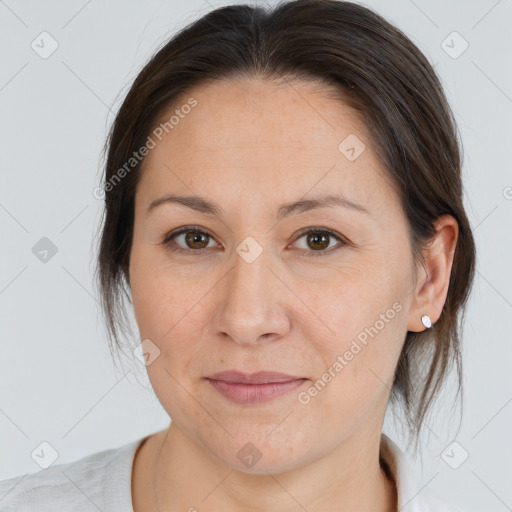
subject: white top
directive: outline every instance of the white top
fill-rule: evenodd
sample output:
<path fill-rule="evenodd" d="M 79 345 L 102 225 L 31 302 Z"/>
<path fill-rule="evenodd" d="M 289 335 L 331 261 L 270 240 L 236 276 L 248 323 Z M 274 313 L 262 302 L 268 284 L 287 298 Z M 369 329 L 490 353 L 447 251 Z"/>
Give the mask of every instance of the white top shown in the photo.
<path fill-rule="evenodd" d="M 73 462 L 51 466 L 38 472 L 15 478 L 0 481 L 0 512 L 128 512 L 133 512 L 131 493 L 131 477 L 133 458 L 137 448 L 145 437 L 120 447 L 98 452 Z M 403 512 L 463 512 L 448 504 L 432 491 L 422 486 L 416 481 L 412 469 L 397 445 L 384 434 L 381 434 L 381 455 L 388 465 L 397 483 L 398 499 L 398 511 Z"/>

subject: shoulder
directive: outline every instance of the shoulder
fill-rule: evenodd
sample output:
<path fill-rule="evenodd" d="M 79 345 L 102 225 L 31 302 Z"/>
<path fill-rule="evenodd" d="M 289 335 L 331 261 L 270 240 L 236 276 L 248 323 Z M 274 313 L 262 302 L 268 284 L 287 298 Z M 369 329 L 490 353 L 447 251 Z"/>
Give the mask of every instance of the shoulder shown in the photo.
<path fill-rule="evenodd" d="M 55 465 L 35 473 L 30 473 L 6 480 L 0 481 L 0 512 L 43 512 L 59 510 L 72 510 L 76 512 L 85 512 L 103 510 L 115 511 L 120 510 L 127 511 L 131 510 L 131 471 L 133 456 L 142 439 L 123 445 L 123 446 L 98 452 L 69 463 Z"/>
<path fill-rule="evenodd" d="M 450 504 L 437 494 L 429 489 L 423 489 L 419 495 L 419 499 L 421 503 L 422 508 L 417 510 L 421 510 L 423 512 L 466 512 Z"/>
<path fill-rule="evenodd" d="M 398 499 L 398 509 L 402 512 L 463 512 L 462 510 L 450 504 L 432 490 L 425 485 L 421 485 L 416 478 L 414 473 L 404 454 L 396 444 L 388 437 L 382 433 L 380 451 L 381 459 L 385 462 L 395 481 L 397 487 Z"/>

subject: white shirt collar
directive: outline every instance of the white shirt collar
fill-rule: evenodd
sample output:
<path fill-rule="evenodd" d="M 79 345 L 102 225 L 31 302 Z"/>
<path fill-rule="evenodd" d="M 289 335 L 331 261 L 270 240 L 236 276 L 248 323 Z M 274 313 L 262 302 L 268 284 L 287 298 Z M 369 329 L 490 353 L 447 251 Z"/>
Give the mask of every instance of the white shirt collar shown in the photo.
<path fill-rule="evenodd" d="M 388 465 L 397 486 L 398 502 L 398 512 L 461 512 L 460 510 L 450 505 L 441 499 L 437 494 L 427 487 L 429 484 L 420 484 L 416 478 L 413 470 L 399 447 L 388 437 L 382 433 L 381 436 L 380 455 Z"/>

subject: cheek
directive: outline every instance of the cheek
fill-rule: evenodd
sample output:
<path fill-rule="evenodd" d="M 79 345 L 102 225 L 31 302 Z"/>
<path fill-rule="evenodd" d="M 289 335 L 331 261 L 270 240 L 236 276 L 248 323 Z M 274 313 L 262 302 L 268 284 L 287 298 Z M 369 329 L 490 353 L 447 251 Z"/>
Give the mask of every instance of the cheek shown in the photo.
<path fill-rule="evenodd" d="M 204 292 L 204 279 L 200 279 L 197 274 L 190 276 L 169 265 L 169 260 L 162 259 L 158 251 L 153 248 L 143 248 L 135 248 L 132 252 L 130 269 L 131 291 L 134 312 L 141 335 L 147 338 L 154 339 L 156 343 L 169 337 L 176 331 L 178 325 L 193 328 L 195 324 L 191 319 L 200 309 L 200 299 Z"/>
<path fill-rule="evenodd" d="M 183 383 L 189 373 L 194 375 L 198 373 L 197 369 L 190 366 L 201 360 L 200 347 L 197 341 L 202 339 L 202 332 L 207 321 L 204 296 L 208 289 L 206 279 L 192 278 L 177 274 L 175 270 L 153 261 L 134 251 L 130 272 L 132 300 L 135 315 L 141 339 L 148 339 L 158 347 L 159 357 L 146 369 L 158 395 L 159 384 L 163 382 L 164 389 L 174 388 L 179 385 L 172 377 Z"/>
<path fill-rule="evenodd" d="M 358 407 L 363 409 L 377 400 L 390 389 L 406 331 L 407 317 L 404 301 L 407 275 L 403 276 L 403 283 L 396 277 L 401 275 L 393 268 L 383 263 L 376 265 L 364 264 L 365 271 L 336 272 L 332 276 L 337 276 L 324 290 L 324 294 L 303 292 L 303 297 L 308 297 L 322 322 L 315 319 L 307 325 L 308 331 L 305 337 L 314 344 L 314 351 L 320 358 L 317 368 L 325 368 L 325 372 L 317 377 L 321 380 L 311 394 L 324 395 L 325 404 L 341 407 L 345 404 L 347 413 Z"/>
<path fill-rule="evenodd" d="M 326 432 L 338 432 L 340 436 L 344 436 L 365 423 L 370 418 L 378 417 L 380 413 L 384 414 L 387 405 L 401 346 L 398 324 L 393 325 L 394 321 L 403 322 L 397 318 L 401 313 L 389 308 L 389 324 L 380 319 L 362 330 L 358 324 L 348 329 L 356 335 L 342 335 L 321 348 L 321 364 L 316 366 L 324 370 L 297 399 L 306 411 L 310 411 L 314 417 L 321 419 Z"/>

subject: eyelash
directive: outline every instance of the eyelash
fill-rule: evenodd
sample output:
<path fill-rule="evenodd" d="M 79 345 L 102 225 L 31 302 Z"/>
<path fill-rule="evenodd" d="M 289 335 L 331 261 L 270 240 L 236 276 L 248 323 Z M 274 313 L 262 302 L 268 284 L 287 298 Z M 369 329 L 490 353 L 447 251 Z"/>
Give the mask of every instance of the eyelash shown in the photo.
<path fill-rule="evenodd" d="M 168 233 L 160 244 L 166 246 L 172 253 L 187 254 L 194 253 L 195 257 L 201 255 L 209 248 L 197 249 L 199 250 L 189 249 L 184 249 L 180 247 L 171 247 L 170 243 L 179 235 L 190 232 L 195 232 L 206 235 L 213 239 L 212 235 L 197 226 L 186 226 L 174 232 Z M 311 233 L 327 235 L 336 239 L 341 245 L 341 247 L 349 245 L 345 239 L 336 233 L 326 228 L 312 228 L 301 232 L 296 239 L 299 239 L 306 235 Z M 316 257 L 328 255 L 332 252 L 334 248 L 333 248 L 316 251 L 310 250 L 309 251 L 301 250 L 306 257 Z"/>

